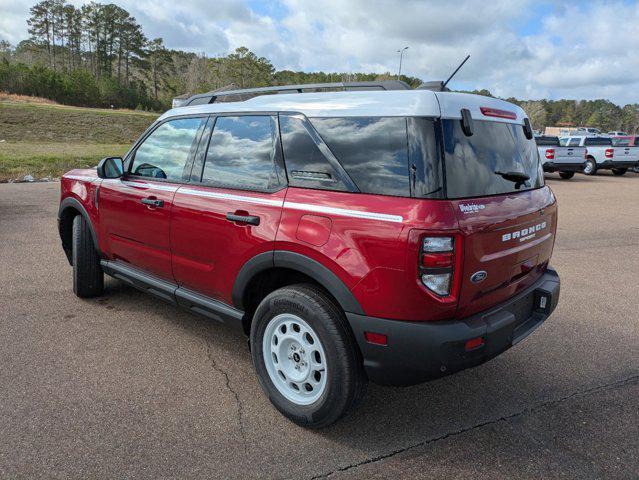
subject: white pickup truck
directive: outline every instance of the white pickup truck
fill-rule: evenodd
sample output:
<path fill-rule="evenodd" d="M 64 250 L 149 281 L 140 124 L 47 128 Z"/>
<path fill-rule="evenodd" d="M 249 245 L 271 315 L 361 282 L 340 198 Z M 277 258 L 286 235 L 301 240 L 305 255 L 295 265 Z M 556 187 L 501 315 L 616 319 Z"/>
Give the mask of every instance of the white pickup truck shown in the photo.
<path fill-rule="evenodd" d="M 570 136 L 561 139 L 561 144 L 570 147 L 583 147 L 587 148 L 586 161 L 583 172 L 587 175 L 595 175 L 598 170 L 603 169 L 610 169 L 616 175 L 624 175 L 629 168 L 634 168 L 638 164 L 637 159 L 627 158 L 622 147 L 617 148 L 613 146 L 612 138 L 600 136 L 599 137 L 585 136 Z"/>
<path fill-rule="evenodd" d="M 587 149 L 584 147 L 561 146 L 559 138 L 555 136 L 548 136 L 544 135 L 535 137 L 539 154 L 542 164 L 544 172 L 559 172 L 561 179 L 569 179 L 573 177 L 576 172 L 583 172 L 585 166 Z"/>
<path fill-rule="evenodd" d="M 639 174 L 639 136 L 626 136 L 612 137 L 613 145 L 617 151 L 621 151 L 625 159 L 627 160 L 636 162 L 635 167 L 631 169 Z"/>

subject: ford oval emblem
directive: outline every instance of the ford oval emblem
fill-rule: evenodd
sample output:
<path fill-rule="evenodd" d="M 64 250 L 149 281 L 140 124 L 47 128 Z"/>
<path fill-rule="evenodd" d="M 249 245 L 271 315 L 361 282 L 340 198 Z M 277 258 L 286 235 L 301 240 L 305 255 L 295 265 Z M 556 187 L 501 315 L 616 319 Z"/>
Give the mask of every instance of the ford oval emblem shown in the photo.
<path fill-rule="evenodd" d="M 487 272 L 482 270 L 483 271 L 478 271 L 473 274 L 470 278 L 471 282 L 475 283 L 479 283 L 483 281 L 487 278 Z"/>

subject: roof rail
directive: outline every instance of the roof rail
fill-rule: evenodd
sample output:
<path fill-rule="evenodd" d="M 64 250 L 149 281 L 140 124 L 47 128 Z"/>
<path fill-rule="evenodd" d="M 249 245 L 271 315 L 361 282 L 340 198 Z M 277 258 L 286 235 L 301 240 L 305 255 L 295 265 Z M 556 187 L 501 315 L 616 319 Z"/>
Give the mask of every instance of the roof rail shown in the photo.
<path fill-rule="evenodd" d="M 445 85 L 443 81 L 430 81 L 422 83 L 419 87 L 418 85 L 417 89 L 428 90 L 439 92 L 446 92 L 451 91 Z"/>
<path fill-rule="evenodd" d="M 219 102 L 233 102 L 244 101 L 257 96 L 273 94 L 306 93 L 324 91 L 346 91 L 369 90 L 407 90 L 412 89 L 407 83 L 397 80 L 385 80 L 381 81 L 341 82 L 274 86 L 222 91 L 213 91 L 201 94 L 192 95 L 187 99 L 174 106 L 189 106 L 214 103 Z"/>

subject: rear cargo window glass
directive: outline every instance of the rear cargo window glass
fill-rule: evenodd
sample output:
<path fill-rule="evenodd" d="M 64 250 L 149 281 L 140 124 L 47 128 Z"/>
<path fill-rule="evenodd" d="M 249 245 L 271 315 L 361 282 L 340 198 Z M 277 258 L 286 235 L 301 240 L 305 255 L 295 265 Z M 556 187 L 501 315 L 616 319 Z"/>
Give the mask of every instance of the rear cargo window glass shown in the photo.
<path fill-rule="evenodd" d="M 185 118 L 165 122 L 155 129 L 143 142 L 137 149 L 134 155 L 131 171 L 133 175 L 170 180 L 180 180 L 187 179 L 191 169 L 187 163 L 191 151 L 194 146 L 198 131 L 203 122 L 203 118 Z"/>
<path fill-rule="evenodd" d="M 317 137 L 317 133 L 312 132 L 312 126 L 308 125 L 302 117 L 289 115 L 280 115 L 280 127 L 284 156 L 290 186 L 318 189 L 344 191 L 352 190 L 336 167 L 322 150 L 321 139 Z M 330 151 L 325 152 L 330 155 Z"/>
<path fill-rule="evenodd" d="M 599 137 L 601 138 L 586 138 L 585 141 L 585 145 L 588 146 L 611 146 L 613 141 L 609 138 L 603 137 Z"/>
<path fill-rule="evenodd" d="M 341 118 L 314 118 L 310 121 L 362 193 L 366 193 L 410 197 L 406 123 L 406 119 L 397 117 L 345 117 Z"/>
<path fill-rule="evenodd" d="M 202 182 L 232 188 L 265 190 L 278 185 L 275 159 L 277 135 L 275 118 L 270 116 L 230 116 L 217 118 L 210 141 L 203 170 Z"/>
<path fill-rule="evenodd" d="M 464 134 L 459 120 L 442 120 L 445 156 L 446 185 L 448 198 L 463 198 L 508 193 L 543 187 L 543 174 L 535 141 L 526 139 L 522 126 L 508 123 L 473 120 L 473 135 L 469 137 Z"/>

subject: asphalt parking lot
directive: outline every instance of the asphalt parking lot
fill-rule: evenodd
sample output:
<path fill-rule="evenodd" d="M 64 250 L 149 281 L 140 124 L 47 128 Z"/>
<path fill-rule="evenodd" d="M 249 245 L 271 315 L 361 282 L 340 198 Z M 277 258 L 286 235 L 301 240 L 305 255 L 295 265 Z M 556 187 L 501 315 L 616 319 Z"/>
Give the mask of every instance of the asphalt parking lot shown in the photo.
<path fill-rule="evenodd" d="M 155 300 L 109 278 L 105 296 L 91 301 L 76 299 L 71 290 L 71 270 L 60 246 L 55 222 L 60 184 L 0 184 L 0 477 L 205 478 L 488 478 L 639 478 L 639 174 L 614 177 L 605 172 L 593 178 L 580 175 L 566 182 L 551 174 L 548 181 L 559 199 L 560 221 L 553 262 L 562 279 L 562 296 L 556 313 L 528 339 L 482 367 L 419 386 L 403 389 L 372 386 L 359 410 L 333 427 L 319 431 L 304 430 L 285 420 L 264 397 L 254 375 L 245 339 L 224 327 Z"/>

